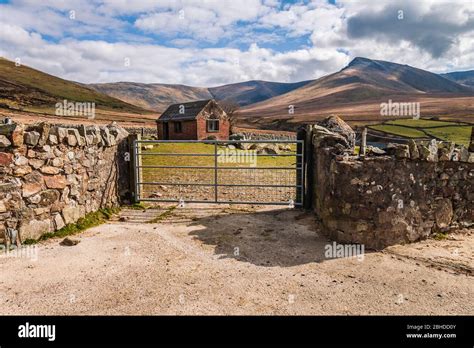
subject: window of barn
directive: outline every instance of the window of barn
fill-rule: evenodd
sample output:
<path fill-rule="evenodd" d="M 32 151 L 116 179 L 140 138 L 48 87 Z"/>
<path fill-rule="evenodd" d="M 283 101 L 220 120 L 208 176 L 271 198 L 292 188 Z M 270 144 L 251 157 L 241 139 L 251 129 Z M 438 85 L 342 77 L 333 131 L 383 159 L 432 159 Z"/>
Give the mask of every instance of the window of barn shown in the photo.
<path fill-rule="evenodd" d="M 207 120 L 207 132 L 218 132 L 219 130 L 219 120 Z"/>

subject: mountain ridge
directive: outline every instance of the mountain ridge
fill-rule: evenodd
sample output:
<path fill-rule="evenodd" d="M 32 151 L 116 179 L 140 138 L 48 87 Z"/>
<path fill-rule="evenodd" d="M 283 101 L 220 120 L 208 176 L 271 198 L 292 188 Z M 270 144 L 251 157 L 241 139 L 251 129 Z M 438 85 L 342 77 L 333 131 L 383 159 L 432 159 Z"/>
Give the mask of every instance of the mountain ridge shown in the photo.
<path fill-rule="evenodd" d="M 314 80 L 308 80 L 292 83 L 275 82 L 259 80 L 253 80 L 212 87 L 196 87 L 180 84 L 169 84 L 155 83 L 147 84 L 132 82 L 120 82 L 97 84 L 89 84 L 90 87 L 124 101 L 152 110 L 162 112 L 168 105 L 176 103 L 213 98 L 219 101 L 231 101 L 238 104 L 241 108 L 251 107 L 267 100 L 284 96 L 288 93 L 300 93 L 299 89 L 316 85 L 324 91 L 333 88 L 336 93 L 345 85 L 350 86 L 358 85 L 351 93 L 347 100 L 352 101 L 359 100 L 397 93 L 469 93 L 474 90 L 471 86 L 457 83 L 454 78 L 450 78 L 407 65 L 361 57 L 355 57 L 348 65 L 339 71 Z M 359 70 L 364 70 L 367 74 L 354 74 L 352 70 Z M 339 93 L 338 102 L 344 99 L 345 93 Z M 388 73 L 393 76 L 387 78 Z M 140 89 L 135 88 L 139 85 Z"/>
<path fill-rule="evenodd" d="M 171 104 L 213 98 L 219 101 L 229 101 L 244 106 L 249 105 L 279 95 L 283 94 L 300 87 L 312 81 L 311 80 L 292 83 L 273 82 L 260 80 L 251 80 L 242 82 L 212 87 L 197 87 L 180 84 L 143 83 L 129 82 L 119 82 L 95 84 L 89 84 L 88 86 L 99 92 L 104 93 L 129 103 L 155 111 L 162 112 Z"/>
<path fill-rule="evenodd" d="M 150 109 L 162 111 L 171 104 L 212 98 L 240 104 L 242 108 L 237 112 L 243 124 L 259 127 L 268 124 L 273 127 L 287 127 L 288 122 L 293 124 L 316 121 L 327 114 L 338 113 L 356 121 L 378 118 L 378 105 L 390 99 L 401 101 L 423 101 L 422 110 L 437 115 L 453 117 L 457 115 L 474 119 L 474 86 L 469 86 L 469 81 L 474 75 L 474 71 L 455 72 L 444 74 L 437 74 L 407 65 L 361 57 L 355 57 L 348 65 L 340 70 L 317 79 L 291 83 L 285 83 L 255 80 L 212 87 L 194 87 L 181 84 L 171 84 L 128 82 L 85 84 L 64 80 L 25 66 L 18 68 L 10 60 L 0 59 L 0 108 L 21 109 L 25 107 L 32 109 L 48 107 L 52 109 L 56 101 L 64 99 L 83 102 L 95 101 L 99 109 L 103 107 L 111 113 L 107 118 L 127 119 L 121 112 L 140 113 L 147 114 L 146 119 L 152 119 L 158 115 Z M 294 105 L 295 114 L 288 114 L 289 105 Z"/>

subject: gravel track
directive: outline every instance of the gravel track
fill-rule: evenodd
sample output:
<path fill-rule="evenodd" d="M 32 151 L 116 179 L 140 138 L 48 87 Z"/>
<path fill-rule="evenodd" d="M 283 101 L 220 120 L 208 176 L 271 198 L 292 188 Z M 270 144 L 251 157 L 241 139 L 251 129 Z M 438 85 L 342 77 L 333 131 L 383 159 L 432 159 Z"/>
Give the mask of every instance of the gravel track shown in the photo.
<path fill-rule="evenodd" d="M 106 314 L 110 315 L 129 314 L 325 314 L 329 315 L 360 314 L 461 314 L 474 315 L 473 231 L 454 234 L 444 241 L 429 240 L 409 245 L 390 247 L 381 252 L 366 252 L 363 262 L 353 258 L 327 259 L 324 254 L 328 240 L 319 232 L 313 215 L 296 210 L 241 206 L 188 205 L 174 210 L 158 223 L 145 223 L 166 211 L 166 207 L 144 211 L 124 210 L 121 219 L 91 229 L 74 237 L 81 242 L 73 247 L 60 246 L 58 238 L 38 244 L 38 259 L 0 257 L 0 314 Z"/>

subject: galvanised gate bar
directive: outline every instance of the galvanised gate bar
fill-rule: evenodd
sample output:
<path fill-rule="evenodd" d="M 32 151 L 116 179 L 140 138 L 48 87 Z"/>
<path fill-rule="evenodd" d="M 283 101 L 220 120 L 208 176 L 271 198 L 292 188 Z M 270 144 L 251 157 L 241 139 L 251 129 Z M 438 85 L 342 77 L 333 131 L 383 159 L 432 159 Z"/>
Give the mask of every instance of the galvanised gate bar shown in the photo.
<path fill-rule="evenodd" d="M 303 202 L 304 164 L 304 140 L 202 140 L 134 140 L 132 144 L 132 166 L 134 173 L 134 201 L 173 202 L 256 204 L 301 206 Z"/>

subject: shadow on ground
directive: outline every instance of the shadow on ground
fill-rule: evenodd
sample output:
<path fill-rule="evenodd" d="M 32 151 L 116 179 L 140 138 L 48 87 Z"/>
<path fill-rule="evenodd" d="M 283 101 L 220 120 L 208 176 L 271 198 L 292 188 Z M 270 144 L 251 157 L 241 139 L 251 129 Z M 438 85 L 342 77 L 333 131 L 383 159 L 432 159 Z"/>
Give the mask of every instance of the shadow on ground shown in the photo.
<path fill-rule="evenodd" d="M 203 243 L 214 246 L 214 252 L 222 258 L 233 258 L 240 261 L 249 262 L 256 265 L 270 267 L 277 266 L 286 267 L 315 262 L 321 262 L 327 260 L 325 256 L 325 247 L 329 242 L 326 238 L 318 233 L 314 215 L 293 209 L 279 209 L 267 211 L 243 212 L 199 218 L 189 224 L 195 228 L 189 234 Z"/>
<path fill-rule="evenodd" d="M 325 256 L 327 245 L 334 245 L 321 232 L 314 213 L 296 209 L 252 206 L 248 207 L 221 205 L 188 205 L 184 208 L 178 208 L 175 203 L 142 210 L 130 210 L 122 211 L 121 215 L 128 223 L 137 224 L 148 223 L 156 229 L 156 224 L 171 225 L 176 227 L 182 237 L 190 236 L 201 243 L 214 248 L 214 253 L 221 259 L 230 258 L 260 266 L 271 267 L 289 267 L 308 263 L 328 261 L 333 258 Z"/>

